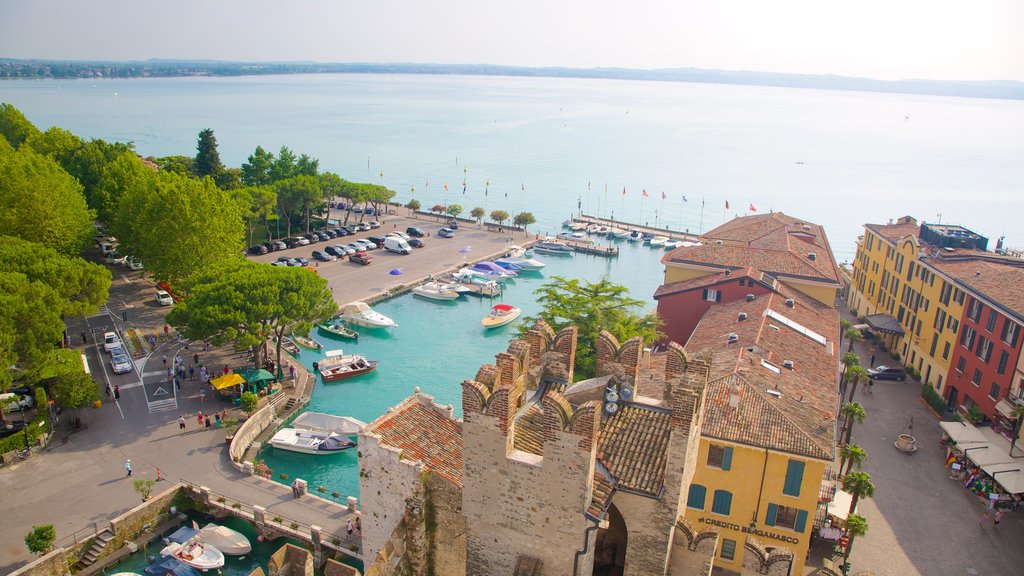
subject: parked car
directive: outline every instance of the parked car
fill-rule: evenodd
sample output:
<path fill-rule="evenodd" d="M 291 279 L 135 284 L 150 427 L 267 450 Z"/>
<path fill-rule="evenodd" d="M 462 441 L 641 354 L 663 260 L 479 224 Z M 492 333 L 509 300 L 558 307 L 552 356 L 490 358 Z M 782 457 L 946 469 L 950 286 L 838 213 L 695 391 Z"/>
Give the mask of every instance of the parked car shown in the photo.
<path fill-rule="evenodd" d="M 280 256 L 277 261 L 287 266 L 301 266 L 300 262 L 295 258 L 286 256 Z"/>
<path fill-rule="evenodd" d="M 174 301 L 170 294 L 166 291 L 162 289 L 157 289 L 156 292 L 155 299 L 158 304 L 162 306 L 169 306 L 173 305 Z"/>
<path fill-rule="evenodd" d="M 360 250 L 371 250 L 376 249 L 379 247 L 374 243 L 366 239 L 360 239 L 353 242 L 358 246 L 360 246 Z"/>
<path fill-rule="evenodd" d="M 404 240 L 409 240 L 410 236 L 403 232 L 399 231 L 396 231 L 385 234 L 386 237 L 396 237 L 401 238 Z"/>
<path fill-rule="evenodd" d="M 882 365 L 868 370 L 869 377 L 873 380 L 893 380 L 904 381 L 906 378 L 906 372 L 904 368 L 899 366 L 895 367 L 889 367 Z"/>
<path fill-rule="evenodd" d="M 365 249 L 362 244 L 355 242 L 351 242 L 343 245 L 345 248 L 353 250 L 353 252 L 357 252 L 364 251 Z"/>
<path fill-rule="evenodd" d="M 372 207 L 365 207 L 364 209 L 364 213 L 368 215 L 375 215 L 376 213 L 375 209 Z"/>
<path fill-rule="evenodd" d="M 306 239 L 308 243 L 316 243 L 320 241 L 320 240 L 319 236 L 315 233 L 309 233 L 302 237 Z"/>
<path fill-rule="evenodd" d="M 369 236 L 366 240 L 375 244 L 380 248 L 384 248 L 384 243 L 387 237 L 383 236 L 375 235 L 373 236 Z"/>
<path fill-rule="evenodd" d="M 339 245 L 329 245 L 324 248 L 325 252 L 336 257 L 343 257 L 348 255 L 348 249 L 343 246 Z"/>
<path fill-rule="evenodd" d="M 349 261 L 355 263 L 364 265 L 368 265 L 374 259 L 364 251 L 360 251 L 349 256 Z"/>
<path fill-rule="evenodd" d="M 135 271 L 139 271 L 144 269 L 143 263 L 136 258 L 132 256 L 128 256 L 126 259 L 126 264 L 130 270 Z"/>
<path fill-rule="evenodd" d="M 438 232 L 438 236 L 444 238 L 454 238 L 454 231 L 449 228 L 441 228 Z"/>
<path fill-rule="evenodd" d="M 411 254 L 412 250 L 409 244 L 404 239 L 397 237 L 389 237 L 384 239 L 383 246 L 387 251 L 403 255 Z"/>
<path fill-rule="evenodd" d="M 275 250 L 284 250 L 288 248 L 287 244 L 283 241 L 282 240 L 272 241 Z"/>
<path fill-rule="evenodd" d="M 292 237 L 284 240 L 287 248 L 295 248 L 303 245 L 303 240 L 305 240 L 305 244 L 309 244 L 308 240 L 297 238 L 299 237 Z"/>
<path fill-rule="evenodd" d="M 377 229 L 381 227 L 381 223 L 378 221 L 373 220 L 375 221 L 371 221 L 367 223 L 371 229 Z"/>
<path fill-rule="evenodd" d="M 405 232 L 411 237 L 419 238 L 420 237 L 424 237 L 425 233 L 421 229 L 417 227 L 408 227 Z"/>
<path fill-rule="evenodd" d="M 425 243 L 421 239 L 417 238 L 412 238 L 408 240 L 408 244 L 413 248 L 421 248 L 425 247 Z"/>
<path fill-rule="evenodd" d="M 110 353 L 116 348 L 121 348 L 122 344 L 118 336 L 115 332 L 104 332 L 104 352 Z"/>
<path fill-rule="evenodd" d="M 20 410 L 23 408 L 28 409 L 34 406 L 35 401 L 33 396 L 29 395 L 20 395 L 13 393 L 0 394 L 0 404 L 5 412 L 15 412 Z"/>
<path fill-rule="evenodd" d="M 346 227 L 341 226 L 343 227 L 338 227 L 334 229 L 336 232 L 337 237 L 342 237 L 347 236 L 352 234 L 352 232 Z"/>
<path fill-rule="evenodd" d="M 268 250 L 266 246 L 260 244 L 258 245 L 253 245 L 248 248 L 248 253 L 252 255 L 260 255 L 267 254 Z"/>
<path fill-rule="evenodd" d="M 311 255 L 313 259 L 324 262 L 331 262 L 337 260 L 336 256 L 329 253 L 327 251 L 315 250 Z"/>
<path fill-rule="evenodd" d="M 286 267 L 289 265 L 287 262 L 278 261 L 274 261 L 270 263 L 271 266 Z"/>
<path fill-rule="evenodd" d="M 298 265 L 302 266 L 306 266 L 309 264 L 309 260 L 304 257 L 298 256 L 294 257 L 294 259 L 299 263 Z"/>
<path fill-rule="evenodd" d="M 328 228 L 323 229 L 319 232 L 322 234 L 326 234 L 330 240 L 331 239 L 335 238 L 338 236 L 337 232 L 332 229 Z"/>
<path fill-rule="evenodd" d="M 312 234 L 318 237 L 320 241 L 327 241 L 331 239 L 331 236 L 324 231 L 315 231 L 317 232 L 312 232 Z"/>
<path fill-rule="evenodd" d="M 126 257 L 121 255 L 116 251 L 106 253 L 105 257 L 105 261 L 107 264 L 118 265 L 125 265 Z"/>
<path fill-rule="evenodd" d="M 354 225 L 354 229 L 357 231 L 368 231 L 370 230 L 370 226 L 366 223 L 358 223 Z"/>
<path fill-rule="evenodd" d="M 129 372 L 132 370 L 132 361 L 122 348 L 119 347 L 111 351 L 111 368 L 115 374 L 121 374 Z"/>
<path fill-rule="evenodd" d="M 451 219 L 449 222 L 448 227 L 454 230 L 458 229 L 459 227 L 459 222 L 455 219 Z"/>
<path fill-rule="evenodd" d="M 105 256 L 116 251 L 116 247 L 115 247 L 114 243 L 108 242 L 100 242 L 100 250 L 102 255 Z"/>

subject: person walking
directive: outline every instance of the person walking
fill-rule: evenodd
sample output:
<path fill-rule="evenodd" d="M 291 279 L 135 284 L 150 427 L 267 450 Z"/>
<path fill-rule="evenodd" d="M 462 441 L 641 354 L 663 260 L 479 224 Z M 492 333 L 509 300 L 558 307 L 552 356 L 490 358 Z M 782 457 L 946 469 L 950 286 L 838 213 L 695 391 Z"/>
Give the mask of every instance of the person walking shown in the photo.
<path fill-rule="evenodd" d="M 166 367 L 168 358 L 166 354 L 165 353 L 162 357 L 162 361 L 164 366 Z"/>
<path fill-rule="evenodd" d="M 350 518 L 349 520 L 346 520 L 346 531 L 349 538 L 350 540 L 353 534 L 353 524 Z"/>
<path fill-rule="evenodd" d="M 199 358 L 198 353 L 194 353 L 193 360 L 194 360 L 194 364 L 197 365 L 199 364 Z"/>
<path fill-rule="evenodd" d="M 1001 521 L 1004 515 L 1004 511 L 1001 509 L 996 511 L 993 518 L 993 528 L 997 528 Z"/>
<path fill-rule="evenodd" d="M 229 374 L 230 370 L 228 365 L 226 364 L 225 364 L 223 369 L 223 373 L 225 376 Z"/>
<path fill-rule="evenodd" d="M 82 343 L 83 345 L 87 344 L 87 336 L 85 331 L 82 331 L 81 334 Z"/>
<path fill-rule="evenodd" d="M 197 416 L 198 424 L 199 428 L 202 429 L 204 424 L 203 412 L 199 411 Z"/>
<path fill-rule="evenodd" d="M 212 426 L 210 417 L 208 414 L 204 416 L 205 426 L 205 428 L 211 428 L 211 426 Z"/>
<path fill-rule="evenodd" d="M 295 369 L 294 365 L 290 365 L 289 368 L 290 378 L 295 381 Z"/>
<path fill-rule="evenodd" d="M 195 373 L 195 369 L 194 365 L 189 367 L 189 379 L 190 381 L 194 380 Z"/>
<path fill-rule="evenodd" d="M 988 521 L 990 513 L 988 509 L 986 509 L 983 514 L 979 522 L 979 527 L 984 528 L 985 525 Z"/>
<path fill-rule="evenodd" d="M 291 485 L 291 486 L 293 494 L 293 498 L 299 498 L 300 494 L 299 492 L 299 488 L 298 479 L 294 479 Z"/>
<path fill-rule="evenodd" d="M 180 432 L 180 435 L 183 435 L 185 431 L 186 426 L 186 422 L 183 416 L 180 416 L 178 420 Z"/>
<path fill-rule="evenodd" d="M 870 367 L 872 368 L 875 366 L 876 358 L 875 354 L 873 352 L 872 355 L 870 357 Z"/>
<path fill-rule="evenodd" d="M 132 467 L 131 460 L 127 459 L 125 464 L 124 467 L 126 471 L 127 472 L 126 477 L 130 477 L 132 474 Z"/>
<path fill-rule="evenodd" d="M 361 522 L 360 518 L 362 517 L 357 516 L 355 522 L 355 527 L 357 531 L 361 533 Z"/>
<path fill-rule="evenodd" d="M 205 399 L 205 391 L 201 386 L 200 391 L 200 402 L 203 403 L 204 403 Z"/>
<path fill-rule="evenodd" d="M 114 399 L 116 400 L 120 399 L 119 385 L 118 385 L 114 387 L 113 392 Z"/>

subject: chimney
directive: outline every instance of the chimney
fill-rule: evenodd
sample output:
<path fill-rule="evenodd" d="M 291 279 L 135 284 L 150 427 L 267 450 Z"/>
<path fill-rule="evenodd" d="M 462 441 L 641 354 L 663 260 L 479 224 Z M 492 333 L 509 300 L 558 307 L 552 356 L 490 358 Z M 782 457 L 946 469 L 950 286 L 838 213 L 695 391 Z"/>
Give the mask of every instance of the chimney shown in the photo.
<path fill-rule="evenodd" d="M 785 302 L 786 306 L 790 308 L 794 308 L 795 306 L 795 301 L 792 299 L 787 299 Z"/>
<path fill-rule="evenodd" d="M 738 321 L 743 321 L 747 319 L 747 313 L 745 312 L 740 312 L 738 315 Z"/>
<path fill-rule="evenodd" d="M 755 300 L 755 294 L 751 293 L 746 295 L 746 300 L 747 302 L 751 302 Z"/>
<path fill-rule="evenodd" d="M 783 363 L 783 367 L 793 371 L 794 368 L 794 362 L 791 360 L 785 360 Z"/>
<path fill-rule="evenodd" d="M 734 333 L 730 333 L 727 337 L 727 341 L 729 344 L 738 342 L 739 336 L 738 338 L 738 334 Z"/>
<path fill-rule="evenodd" d="M 816 253 L 814 252 L 809 252 L 807 256 L 810 259 L 808 260 L 815 261 L 816 259 Z"/>

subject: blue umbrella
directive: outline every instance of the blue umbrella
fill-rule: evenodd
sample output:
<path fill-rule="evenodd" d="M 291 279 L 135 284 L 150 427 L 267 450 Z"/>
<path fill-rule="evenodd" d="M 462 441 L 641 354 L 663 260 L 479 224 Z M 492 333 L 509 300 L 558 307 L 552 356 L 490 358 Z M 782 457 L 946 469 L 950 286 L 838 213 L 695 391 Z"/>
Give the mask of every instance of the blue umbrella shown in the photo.
<path fill-rule="evenodd" d="M 389 274 L 395 276 L 400 275 L 403 273 L 401 269 L 395 268 L 397 269 L 394 269 L 390 270 Z"/>

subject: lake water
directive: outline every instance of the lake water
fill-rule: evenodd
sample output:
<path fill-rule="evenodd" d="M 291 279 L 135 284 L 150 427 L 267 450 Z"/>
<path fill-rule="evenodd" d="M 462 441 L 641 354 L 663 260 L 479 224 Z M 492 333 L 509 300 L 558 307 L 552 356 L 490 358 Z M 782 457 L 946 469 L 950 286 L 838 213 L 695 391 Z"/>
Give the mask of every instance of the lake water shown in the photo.
<path fill-rule="evenodd" d="M 736 214 L 780 210 L 825 225 L 838 261 L 851 260 L 862 224 L 912 214 L 923 220 L 959 223 L 993 239 L 1006 234 L 1010 246 L 1024 247 L 1024 234 L 1015 219 L 1024 211 L 1024 102 L 1017 101 L 719 85 L 576 79 L 393 75 L 312 75 L 177 79 L 0 81 L 0 100 L 14 104 L 40 127 L 59 125 L 83 136 L 133 141 L 142 155 L 194 154 L 198 131 L 214 128 L 225 164 L 239 166 L 258 144 L 275 152 L 282 144 L 320 159 L 320 165 L 349 179 L 384 183 L 404 201 L 414 194 L 426 206 L 448 201 L 517 213 L 526 209 L 537 215 L 540 230 L 551 230 L 579 206 L 587 213 L 699 231 L 710 229 Z"/>

